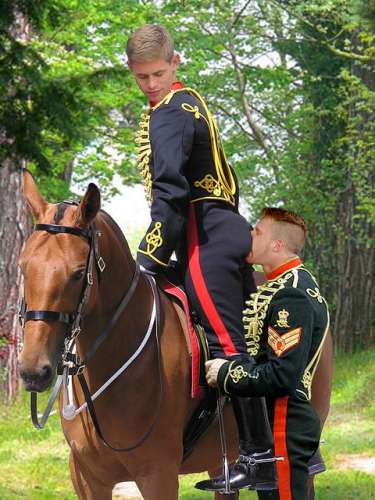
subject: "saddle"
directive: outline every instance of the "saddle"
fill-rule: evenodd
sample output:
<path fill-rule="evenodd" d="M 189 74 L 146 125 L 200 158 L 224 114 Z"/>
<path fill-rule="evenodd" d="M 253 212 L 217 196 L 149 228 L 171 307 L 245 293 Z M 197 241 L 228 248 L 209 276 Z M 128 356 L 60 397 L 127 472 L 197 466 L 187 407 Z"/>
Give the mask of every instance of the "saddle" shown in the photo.
<path fill-rule="evenodd" d="M 209 358 L 209 350 L 203 327 L 199 323 L 198 319 L 195 313 L 191 311 L 187 296 L 182 285 L 175 281 L 171 281 L 170 277 L 162 275 L 157 277 L 157 283 L 160 289 L 168 295 L 174 306 L 180 321 L 184 333 L 188 351 L 191 358 L 191 398 L 198 399 L 204 397 L 208 387 L 205 378 L 205 363 Z"/>

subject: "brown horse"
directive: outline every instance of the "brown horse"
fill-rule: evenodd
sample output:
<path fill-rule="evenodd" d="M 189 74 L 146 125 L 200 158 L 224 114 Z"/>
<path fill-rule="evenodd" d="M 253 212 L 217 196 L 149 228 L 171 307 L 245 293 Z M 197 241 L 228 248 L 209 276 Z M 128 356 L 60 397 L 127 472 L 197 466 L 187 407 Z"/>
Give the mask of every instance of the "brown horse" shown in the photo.
<path fill-rule="evenodd" d="M 183 462 L 183 432 L 198 403 L 190 398 L 190 360 L 180 316 L 174 305 L 164 294 L 160 294 L 161 315 L 159 336 L 160 344 L 160 358 L 158 363 L 156 336 L 151 336 L 137 358 L 95 401 L 95 410 L 105 437 L 114 447 L 131 447 L 136 443 L 141 443 L 130 451 L 122 453 L 111 450 L 100 438 L 87 411 L 83 411 L 71 421 L 61 418 L 62 428 L 70 448 L 70 469 L 75 490 L 80 499 L 110 499 L 116 482 L 135 481 L 145 500 L 176 500 L 178 496 L 178 475 L 204 471 L 215 474 L 222 468 L 218 426 L 214 424 L 197 444 L 190 456 Z M 110 217 L 100 209 L 100 192 L 92 183 L 78 206 L 48 204 L 41 196 L 31 175 L 24 171 L 24 195 L 39 226 L 27 241 L 20 260 L 24 277 L 25 299 L 29 313 L 24 329 L 24 345 L 20 360 L 20 369 L 26 390 L 40 393 L 50 387 L 63 349 L 70 319 L 85 296 L 87 300 L 78 316 L 82 316 L 81 331 L 75 330 L 77 353 L 84 360 L 115 314 L 126 293 L 134 282 L 136 266 L 122 233 Z M 90 358 L 83 372 L 91 395 L 137 351 L 147 330 L 154 305 L 153 292 L 148 279 L 141 274 L 127 305 L 109 334 Z M 238 446 L 234 420 L 230 407 L 224 407 L 224 418 L 230 461 L 236 458 Z M 83 391 L 74 376 L 73 393 L 78 406 L 84 402 Z M 215 499 L 235 499 L 238 495 L 216 495 Z M 94 242 L 87 236 L 94 232 L 98 236 Z M 92 260 L 102 263 L 89 267 Z M 64 402 L 60 396 L 60 410 Z M 37 315 L 48 311 L 52 314 Z"/>

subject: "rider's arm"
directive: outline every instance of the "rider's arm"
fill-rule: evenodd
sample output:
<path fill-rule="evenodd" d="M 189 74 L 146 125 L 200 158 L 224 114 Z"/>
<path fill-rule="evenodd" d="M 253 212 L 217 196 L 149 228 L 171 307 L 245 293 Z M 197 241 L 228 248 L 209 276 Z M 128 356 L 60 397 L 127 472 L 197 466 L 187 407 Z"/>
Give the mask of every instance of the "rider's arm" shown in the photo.
<path fill-rule="evenodd" d="M 184 170 L 189 158 L 193 144 L 194 132 L 193 115 L 183 110 L 180 106 L 174 105 L 173 102 L 166 105 L 163 104 L 151 114 L 149 134 L 152 152 L 152 186 L 151 223 L 139 246 L 137 257 L 138 262 L 147 269 L 154 272 L 160 272 L 168 266 L 169 259 L 183 234 L 190 197 L 189 185 L 185 175 Z"/>

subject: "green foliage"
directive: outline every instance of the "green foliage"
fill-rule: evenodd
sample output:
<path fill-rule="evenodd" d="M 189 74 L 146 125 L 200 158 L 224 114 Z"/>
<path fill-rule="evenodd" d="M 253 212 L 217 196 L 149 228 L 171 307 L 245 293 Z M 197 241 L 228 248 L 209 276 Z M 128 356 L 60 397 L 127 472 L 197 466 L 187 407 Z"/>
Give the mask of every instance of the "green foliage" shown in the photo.
<path fill-rule="evenodd" d="M 60 193 L 68 191 L 70 180 L 66 173 L 74 163 L 74 181 L 80 183 L 94 177 L 101 186 L 105 194 L 112 194 L 116 191 L 110 185 L 116 171 L 129 180 L 139 179 L 135 175 L 133 151 L 130 138 L 130 129 L 134 127 L 142 102 L 139 94 L 131 83 L 130 74 L 123 59 L 126 40 L 130 32 L 137 26 L 143 23 L 151 6 L 142 6 L 136 1 L 118 2 L 108 1 L 96 2 L 52 1 L 37 2 L 38 7 L 31 7 L 35 2 L 3 2 L 0 29 L 0 42 L 2 49 L 0 59 L 0 120 L 4 137 L 0 155 L 0 161 L 10 157 L 17 161 L 26 160 L 40 182 L 46 189 L 46 194 L 57 200 Z M 112 152 L 118 153 L 116 160 Z"/>

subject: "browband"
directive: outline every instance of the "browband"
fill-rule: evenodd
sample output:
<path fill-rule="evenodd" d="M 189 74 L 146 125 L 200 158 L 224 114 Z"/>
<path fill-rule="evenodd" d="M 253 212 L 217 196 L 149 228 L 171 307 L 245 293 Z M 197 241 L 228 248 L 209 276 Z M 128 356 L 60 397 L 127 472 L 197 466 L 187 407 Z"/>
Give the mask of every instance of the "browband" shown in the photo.
<path fill-rule="evenodd" d="M 90 238 L 90 234 L 87 230 L 80 228 L 66 226 L 51 224 L 36 224 L 34 230 L 45 231 L 52 233 L 67 233 L 72 234 L 77 236 L 81 236 L 87 239 L 88 241 Z"/>

